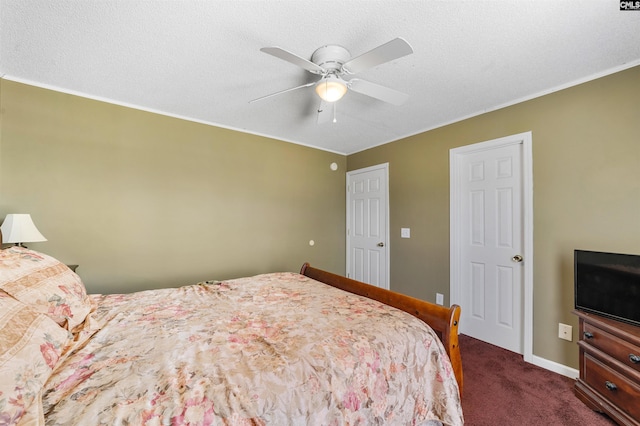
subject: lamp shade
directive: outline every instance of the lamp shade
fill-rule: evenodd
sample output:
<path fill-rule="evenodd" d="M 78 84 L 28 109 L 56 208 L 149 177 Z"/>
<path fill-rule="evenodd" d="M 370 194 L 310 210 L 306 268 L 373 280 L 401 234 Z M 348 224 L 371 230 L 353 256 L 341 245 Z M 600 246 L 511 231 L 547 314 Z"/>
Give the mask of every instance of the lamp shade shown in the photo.
<path fill-rule="evenodd" d="M 14 243 L 18 244 L 26 242 L 37 242 L 48 241 L 38 230 L 32 220 L 30 214 L 8 214 L 0 227 L 0 231 L 2 234 L 2 243 Z"/>
<path fill-rule="evenodd" d="M 332 75 L 328 75 L 316 84 L 316 92 L 320 98 L 327 102 L 334 102 L 342 98 L 347 91 L 347 87 L 344 81 Z"/>

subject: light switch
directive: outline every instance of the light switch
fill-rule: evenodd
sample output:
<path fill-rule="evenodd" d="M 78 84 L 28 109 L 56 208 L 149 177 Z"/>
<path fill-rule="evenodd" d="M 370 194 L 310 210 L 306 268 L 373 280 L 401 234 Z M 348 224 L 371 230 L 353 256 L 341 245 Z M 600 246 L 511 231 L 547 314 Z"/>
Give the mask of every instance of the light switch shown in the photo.
<path fill-rule="evenodd" d="M 410 238 L 410 228 L 401 228 L 401 238 Z"/>

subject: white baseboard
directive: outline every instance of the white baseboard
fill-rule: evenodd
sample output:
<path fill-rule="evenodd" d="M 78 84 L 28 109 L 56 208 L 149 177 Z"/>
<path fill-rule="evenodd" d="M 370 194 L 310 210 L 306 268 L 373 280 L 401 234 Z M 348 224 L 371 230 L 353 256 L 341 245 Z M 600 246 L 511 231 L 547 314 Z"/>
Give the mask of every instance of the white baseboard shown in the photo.
<path fill-rule="evenodd" d="M 579 372 L 577 369 L 571 368 L 562 364 L 552 361 L 533 355 L 531 362 L 532 364 L 553 372 L 557 373 L 575 380 L 579 376 Z"/>

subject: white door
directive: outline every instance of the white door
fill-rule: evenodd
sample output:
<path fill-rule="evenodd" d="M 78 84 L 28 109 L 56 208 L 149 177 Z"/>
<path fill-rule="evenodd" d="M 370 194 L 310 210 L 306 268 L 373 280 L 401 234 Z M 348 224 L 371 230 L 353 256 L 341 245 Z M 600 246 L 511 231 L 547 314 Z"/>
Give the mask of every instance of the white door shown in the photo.
<path fill-rule="evenodd" d="M 452 287 L 452 298 L 462 309 L 460 332 L 473 337 L 521 354 L 524 353 L 525 266 L 531 266 L 530 252 L 525 255 L 525 218 L 524 167 L 524 151 L 523 136 L 528 133 L 475 145 L 459 151 L 452 150 L 452 163 L 455 167 L 456 178 L 452 178 L 452 207 L 456 212 L 452 225 L 455 229 L 455 239 L 452 231 L 452 266 L 455 260 L 457 270 L 451 276 L 457 280 L 456 295 Z"/>
<path fill-rule="evenodd" d="M 388 204 L 388 163 L 353 171 L 347 173 L 347 276 L 351 278 L 384 288 L 389 289 Z"/>

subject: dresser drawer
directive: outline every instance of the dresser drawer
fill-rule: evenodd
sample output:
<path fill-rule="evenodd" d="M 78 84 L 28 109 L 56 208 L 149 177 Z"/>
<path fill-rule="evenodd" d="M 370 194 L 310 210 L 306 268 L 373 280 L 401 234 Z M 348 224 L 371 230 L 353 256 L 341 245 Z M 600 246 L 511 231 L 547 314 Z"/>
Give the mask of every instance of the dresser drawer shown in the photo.
<path fill-rule="evenodd" d="M 622 339 L 603 330 L 592 324 L 585 322 L 583 326 L 583 334 L 580 338 L 590 345 L 597 348 L 611 356 L 630 368 L 640 373 L 640 347 Z"/>
<path fill-rule="evenodd" d="M 584 368 L 581 374 L 583 380 L 592 388 L 614 404 L 622 411 L 628 414 L 636 420 L 640 420 L 640 385 L 633 382 L 614 370 L 608 367 L 589 354 L 584 353 Z"/>

